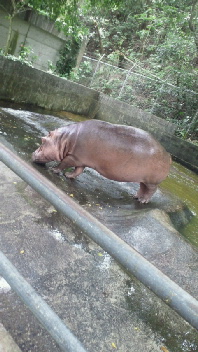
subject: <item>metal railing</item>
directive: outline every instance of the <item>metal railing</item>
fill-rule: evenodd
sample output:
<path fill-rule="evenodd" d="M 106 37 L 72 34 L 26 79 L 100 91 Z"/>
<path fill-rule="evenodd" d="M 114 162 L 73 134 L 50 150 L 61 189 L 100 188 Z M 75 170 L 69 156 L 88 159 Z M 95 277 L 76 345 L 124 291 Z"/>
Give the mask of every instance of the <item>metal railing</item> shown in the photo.
<path fill-rule="evenodd" d="M 4 277 L 4 278 L 26 305 L 54 339 L 60 347 L 64 352 L 87 352 L 78 340 L 57 315 L 49 306 L 36 292 L 32 287 L 20 274 L 12 263 L 8 260 L 4 254 L 0 250 L 0 275 Z"/>

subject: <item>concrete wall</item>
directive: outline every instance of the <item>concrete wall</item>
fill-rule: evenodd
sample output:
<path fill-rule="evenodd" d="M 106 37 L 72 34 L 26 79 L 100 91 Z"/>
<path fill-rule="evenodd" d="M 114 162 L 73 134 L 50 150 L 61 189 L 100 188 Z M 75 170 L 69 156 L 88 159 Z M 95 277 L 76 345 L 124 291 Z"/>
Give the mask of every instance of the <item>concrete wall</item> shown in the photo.
<path fill-rule="evenodd" d="M 124 124 L 127 125 L 131 125 L 135 127 L 141 128 L 150 132 L 158 138 L 162 135 L 165 134 L 173 135 L 176 129 L 176 125 L 172 124 L 152 114 L 135 107 L 119 100 L 117 100 L 101 93 L 100 92 L 99 103 L 99 108 L 96 114 L 96 118 L 114 123 Z"/>
<path fill-rule="evenodd" d="M 55 110 L 63 110 L 91 117 L 95 117 L 92 115 L 93 107 L 97 102 L 99 97 L 99 93 L 93 90 L 48 73 L 28 66 L 26 64 L 8 59 L 0 55 L 0 99 L 5 100 L 11 100 L 16 102 L 32 104 L 38 106 L 48 109 Z"/>
<path fill-rule="evenodd" d="M 179 138 L 175 136 L 165 135 L 163 135 L 158 139 L 168 152 L 172 154 L 173 158 L 177 160 L 190 169 L 198 173 L 198 146 Z"/>
<path fill-rule="evenodd" d="M 16 16 L 13 21 L 13 25 L 12 40 L 10 54 L 17 56 L 20 54 L 21 44 L 32 49 L 33 53 L 29 57 L 30 59 L 36 56 L 34 59 L 34 67 L 45 70 L 49 69 L 48 68 L 48 60 L 55 64 L 59 56 L 59 51 L 66 41 L 66 37 L 55 28 L 54 23 L 46 17 L 38 14 L 32 11 L 22 13 L 20 16 Z M 0 7 L 0 48 L 4 48 L 6 44 L 9 23 L 6 12 L 3 12 Z"/>
<path fill-rule="evenodd" d="M 0 55 L 0 100 L 14 101 L 21 103 L 28 103 L 48 109 L 59 111 L 63 110 L 74 113 L 115 123 L 131 125 L 142 128 L 152 133 L 165 147 L 165 148 L 179 160 L 182 160 L 184 164 L 198 171 L 198 146 L 193 145 L 174 136 L 175 125 L 144 111 L 104 95 L 94 90 L 62 78 L 58 77 L 37 69 L 35 69 L 17 61 L 13 61 Z"/>

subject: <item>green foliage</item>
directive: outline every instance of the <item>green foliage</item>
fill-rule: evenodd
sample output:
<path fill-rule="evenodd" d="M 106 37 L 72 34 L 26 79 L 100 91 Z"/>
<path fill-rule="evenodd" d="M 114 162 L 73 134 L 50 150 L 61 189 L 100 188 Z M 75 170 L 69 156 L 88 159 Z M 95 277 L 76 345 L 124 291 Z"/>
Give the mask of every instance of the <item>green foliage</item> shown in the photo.
<path fill-rule="evenodd" d="M 71 38 L 73 39 L 68 40 L 64 46 L 60 51 L 60 54 L 59 59 L 56 64 L 56 67 L 55 72 L 59 74 L 61 76 L 68 77 L 71 71 L 75 66 L 77 53 L 79 49 L 79 43 L 75 38 Z"/>
<path fill-rule="evenodd" d="M 17 57 L 13 55 L 8 54 L 7 57 L 12 60 L 15 61 L 19 61 L 28 65 L 29 66 L 33 67 L 33 64 L 38 57 L 35 55 L 33 55 L 34 53 L 30 46 L 25 46 L 22 44 L 21 43 L 21 48 L 19 56 Z M 4 51 L 1 47 L 0 50 L 0 55 L 4 56 Z"/>
<path fill-rule="evenodd" d="M 53 64 L 51 60 L 48 60 L 48 71 L 46 72 L 54 74 L 53 73 L 55 72 L 56 68 L 57 67 Z"/>
<path fill-rule="evenodd" d="M 31 47 L 29 46 L 24 46 L 22 43 L 21 46 L 19 57 L 18 60 L 28 64 L 34 65 L 33 64 L 38 57 L 35 55 L 33 55 L 34 53 Z"/>
<path fill-rule="evenodd" d="M 175 122 L 178 126 L 178 134 L 184 138 L 197 138 L 197 129 L 194 117 L 198 109 L 198 101 L 197 97 L 198 85 L 197 69 L 198 59 L 198 0 L 169 0 L 141 1 L 129 0 L 113 2 L 111 8 L 105 9 L 97 4 L 97 0 L 91 3 L 97 8 L 97 16 L 91 13 L 92 17 L 100 20 L 100 27 L 105 57 L 112 65 L 124 68 L 133 68 L 132 73 L 126 80 L 119 71 L 111 67 L 105 69 L 100 66 L 91 81 L 91 86 L 112 96 L 118 97 L 127 102 L 149 111 L 161 117 Z M 88 51 L 98 54 L 97 38 L 92 29 L 92 33 L 88 46 Z"/>
<path fill-rule="evenodd" d="M 63 31 L 70 38 L 60 53 L 60 58 L 56 66 L 56 72 L 63 76 L 93 87 L 111 96 L 121 98 L 127 102 L 174 122 L 178 124 L 178 133 L 185 138 L 197 138 L 197 127 L 196 123 L 198 107 L 197 96 L 198 81 L 197 77 L 198 71 L 198 0 L 78 0 L 1 0 L 0 6 L 6 8 L 10 27 L 7 44 L 3 53 L 7 54 L 9 49 L 12 27 L 12 20 L 15 15 L 29 8 L 36 10 L 55 20 L 58 29 Z M 94 63 L 83 61 L 78 70 L 74 69 L 76 62 L 76 58 L 81 40 L 85 35 L 89 37 L 88 52 L 99 58 L 102 52 L 110 64 L 115 65 L 118 69 L 114 71 L 113 66 L 105 66 L 101 64 L 96 68 L 97 62 Z M 133 75 L 127 75 L 118 68 L 126 68 L 133 70 Z M 27 52 L 22 52 L 21 60 L 26 60 Z"/>
<path fill-rule="evenodd" d="M 87 61 L 83 61 L 80 66 L 80 67 L 77 72 L 75 69 L 70 71 L 69 79 L 73 80 L 75 82 L 79 82 L 84 85 L 87 86 L 89 86 L 90 85 L 93 74 L 93 69 L 91 63 Z"/>

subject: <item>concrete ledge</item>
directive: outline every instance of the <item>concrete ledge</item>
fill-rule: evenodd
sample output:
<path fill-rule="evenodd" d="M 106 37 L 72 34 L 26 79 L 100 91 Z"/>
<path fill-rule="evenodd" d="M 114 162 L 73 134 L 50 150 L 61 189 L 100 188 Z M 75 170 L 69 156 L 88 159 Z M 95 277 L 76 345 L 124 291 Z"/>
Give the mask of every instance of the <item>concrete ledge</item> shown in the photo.
<path fill-rule="evenodd" d="M 135 127 L 141 128 L 145 130 L 150 132 L 158 138 L 165 133 L 169 135 L 173 135 L 176 129 L 176 125 L 175 125 L 152 114 L 130 105 L 126 103 L 107 96 L 101 93 L 100 94 L 99 103 L 99 107 L 96 116 L 96 118 L 114 123 L 118 123 L 127 125 L 131 125 Z"/>
<path fill-rule="evenodd" d="M 4 83 L 0 86 L 0 99 L 11 100 L 17 102 L 27 103 L 53 110 L 64 110 L 78 114 L 85 115 L 91 118 L 92 117 L 92 105 L 97 102 L 99 96 L 98 92 L 67 80 L 34 68 L 28 66 L 18 61 L 9 60 L 4 57 L 0 57 L 0 81 Z"/>
<path fill-rule="evenodd" d="M 0 351 L 5 352 L 21 352 L 21 351 L 14 341 L 10 335 L 1 323 L 0 324 Z"/>
<path fill-rule="evenodd" d="M 181 139 L 175 136 L 163 135 L 158 139 L 161 143 L 166 149 L 169 152 L 174 156 L 176 160 L 180 161 L 183 165 L 191 169 L 197 173 L 198 173 L 198 146 L 191 143 L 187 141 Z"/>
<path fill-rule="evenodd" d="M 51 19 L 44 15 L 40 14 L 33 10 L 29 10 L 19 15 L 20 18 L 25 20 L 29 22 L 35 26 L 42 29 L 43 30 L 52 34 L 55 36 L 60 38 L 66 41 L 67 37 L 65 36 L 63 32 L 58 31 L 58 30 L 55 25 L 55 22 L 51 20 Z"/>

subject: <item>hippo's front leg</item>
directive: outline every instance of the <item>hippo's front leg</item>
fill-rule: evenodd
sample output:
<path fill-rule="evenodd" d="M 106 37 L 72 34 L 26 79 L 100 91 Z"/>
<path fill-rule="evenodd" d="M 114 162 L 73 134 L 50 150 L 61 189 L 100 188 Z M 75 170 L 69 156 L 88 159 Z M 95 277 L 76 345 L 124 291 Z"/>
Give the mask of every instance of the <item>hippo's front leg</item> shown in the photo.
<path fill-rule="evenodd" d="M 70 173 L 68 172 L 65 173 L 65 176 L 68 178 L 75 178 L 81 174 L 83 172 L 84 168 L 85 167 L 76 167 L 74 171 Z"/>
<path fill-rule="evenodd" d="M 75 167 L 75 163 L 74 162 L 71 158 L 67 157 L 66 158 L 62 160 L 58 166 L 56 167 L 51 168 L 51 170 L 55 173 L 59 174 L 60 173 L 65 169 L 71 167 Z"/>
<path fill-rule="evenodd" d="M 66 158 L 61 161 L 61 162 L 57 167 L 53 168 L 52 169 L 54 173 L 60 173 L 65 169 L 71 167 L 75 167 L 75 170 L 72 172 L 66 172 L 65 175 L 68 178 L 74 178 L 81 174 L 83 172 L 84 168 L 83 166 L 76 166 L 76 162 L 75 161 L 71 156 L 67 156 Z"/>

